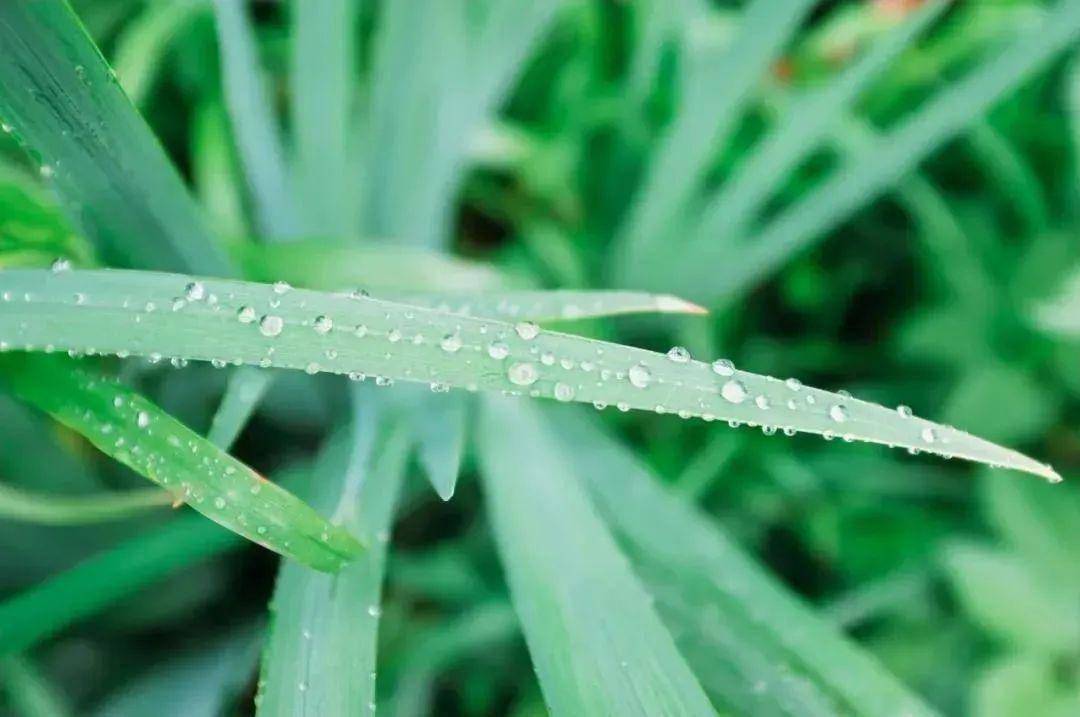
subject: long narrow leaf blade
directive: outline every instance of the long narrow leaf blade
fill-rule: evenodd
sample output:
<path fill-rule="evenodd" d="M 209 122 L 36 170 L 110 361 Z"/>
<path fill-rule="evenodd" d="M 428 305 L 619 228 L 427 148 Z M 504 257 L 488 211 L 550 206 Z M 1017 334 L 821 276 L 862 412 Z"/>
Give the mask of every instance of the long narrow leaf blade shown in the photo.
<path fill-rule="evenodd" d="M 813 0 L 751 0 L 741 15 L 734 39 L 721 49 L 695 47 L 691 38 L 684 38 L 687 68 L 682 74 L 682 97 L 678 113 L 663 138 L 620 238 L 623 257 L 632 262 L 639 247 L 647 246 L 653 238 L 664 235 L 664 226 L 673 219 L 695 187 L 718 145 L 726 140 L 753 90 L 813 4 Z"/>
<path fill-rule="evenodd" d="M 361 545 L 345 530 L 326 521 L 300 500 L 219 449 L 134 392 L 113 381 L 95 376 L 64 356 L 4 355 L 0 367 L 15 393 L 79 433 L 105 453 L 158 484 L 208 518 L 254 542 L 320 570 L 334 572 L 361 552 Z"/>
<path fill-rule="evenodd" d="M 597 291 L 553 290 L 547 291 L 432 292 L 408 292 L 392 291 L 380 292 L 380 297 L 399 303 L 422 307 L 456 315 L 494 318 L 508 321 L 527 320 L 537 322 L 561 321 L 646 313 L 697 314 L 707 313 L 704 308 L 671 295 L 624 291 Z"/>
<path fill-rule="evenodd" d="M 938 93 L 893 130 L 882 135 L 879 144 L 861 156 L 849 159 L 845 165 L 739 246 L 713 243 L 678 253 L 679 261 L 665 277 L 679 276 L 680 286 L 695 287 L 689 297 L 711 306 L 731 299 L 779 267 L 784 261 L 819 238 L 902 179 L 926 157 L 988 110 L 1000 97 L 1033 75 L 1080 37 L 1080 0 L 1061 0 L 1040 25 L 1016 38 L 1006 49 L 951 86 Z"/>
<path fill-rule="evenodd" d="M 143 513 L 152 508 L 162 508 L 174 500 L 168 493 L 155 489 L 147 489 L 86 495 L 42 494 L 0 485 L 0 519 L 23 521 L 47 525 L 78 525 L 122 519 Z"/>
<path fill-rule="evenodd" d="M 294 562 L 283 563 L 274 596 L 275 614 L 256 701 L 259 715 L 371 715 L 375 712 L 376 639 L 380 613 L 380 598 L 386 558 L 388 533 L 404 473 L 409 441 L 401 426 L 391 421 L 389 429 L 380 428 L 374 402 L 358 397 L 353 428 L 328 447 L 317 475 L 318 504 L 342 517 L 347 528 L 373 537 L 371 546 L 362 557 L 333 576 L 317 574 Z"/>
<path fill-rule="evenodd" d="M 887 717 L 898 714 L 929 715 L 933 713 L 868 656 L 859 650 L 832 626 L 817 617 L 746 556 L 708 518 L 661 487 L 659 480 L 624 446 L 579 412 L 549 411 L 548 422 L 559 439 L 555 450 L 571 459 L 579 477 L 601 512 L 618 534 L 638 572 L 656 598 L 659 611 L 709 693 L 736 714 L 846 714 Z"/>
<path fill-rule="evenodd" d="M 2 2 L 0 10 L 0 120 L 39 158 L 42 176 L 50 180 L 65 203 L 69 217 L 102 247 L 103 258 L 114 263 L 227 275 L 228 265 L 196 207 L 151 131 L 127 99 L 111 71 L 66 2 L 62 0 L 38 0 L 34 2 Z"/>
<path fill-rule="evenodd" d="M 291 72 L 291 111 L 296 141 L 297 188 L 301 197 L 304 225 L 312 233 L 341 237 L 352 234 L 358 218 L 354 210 L 355 188 L 351 186 L 350 160 L 352 149 L 349 138 L 352 93 L 355 86 L 354 70 L 356 21 L 362 0 L 293 0 L 292 5 L 293 24 L 295 28 Z"/>
<path fill-rule="evenodd" d="M 716 713 L 657 616 L 646 593 L 595 512 L 549 434 L 530 406 L 493 400 L 484 404 L 479 433 L 480 460 L 493 527 L 515 605 L 549 709 L 556 715 L 712 715 Z"/>
<path fill-rule="evenodd" d="M 511 323 L 445 314 L 368 298 L 224 280 L 200 279 L 152 272 L 12 270 L 0 273 L 0 349 L 39 350 L 47 346 L 65 350 L 163 358 L 209 360 L 347 374 L 430 383 L 434 390 L 479 389 L 644 410 L 820 434 L 889 445 L 1012 468 L 1060 481 L 1051 467 L 956 429 L 913 416 L 908 409 L 893 410 L 851 397 L 738 370 L 721 360 L 707 365 L 677 350 L 668 355 L 541 329 L 528 322 Z"/>
<path fill-rule="evenodd" d="M 258 62 L 254 33 L 246 16 L 244 4 L 237 0 L 214 0 L 226 101 L 237 146 L 257 210 L 260 229 L 265 236 L 275 238 L 291 238 L 299 232 L 300 224 L 290 185 L 282 144 L 265 81 Z"/>

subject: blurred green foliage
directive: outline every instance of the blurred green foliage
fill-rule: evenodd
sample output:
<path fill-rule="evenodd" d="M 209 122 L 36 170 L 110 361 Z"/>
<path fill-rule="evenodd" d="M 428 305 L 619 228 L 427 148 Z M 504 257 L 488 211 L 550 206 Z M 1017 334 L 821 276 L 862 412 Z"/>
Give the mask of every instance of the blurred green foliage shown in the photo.
<path fill-rule="evenodd" d="M 584 332 L 656 349 L 683 343 L 699 356 L 728 356 L 741 367 L 896 404 L 1048 460 L 1067 478 L 1059 487 L 1021 476 L 806 437 L 787 438 L 638 414 L 614 414 L 608 421 L 670 485 L 709 513 L 790 587 L 852 636 L 930 704 L 949 715 L 1080 715 L 1080 491 L 1069 478 L 1080 477 L 1080 340 L 1042 329 L 1032 317 L 1080 265 L 1080 66 L 1066 53 L 1017 88 L 878 199 L 851 213 L 818 243 L 793 256 L 708 317 L 589 321 Z M 430 171 L 461 179 L 444 208 L 437 193 L 419 199 L 442 224 L 415 226 L 409 211 L 375 207 L 375 221 L 345 231 L 403 236 L 416 245 L 448 244 L 458 255 L 491 263 L 526 284 L 573 289 L 610 285 L 619 275 L 622 224 L 667 124 L 684 105 L 689 47 L 722 47 L 736 17 L 728 3 L 576 0 L 563 3 L 493 119 Z M 388 565 L 380 642 L 380 683 L 392 714 L 541 715 L 543 706 L 533 669 L 512 615 L 469 452 L 453 503 L 440 502 L 410 472 Z M 54 689 L 76 714 L 146 715 L 182 683 L 184 714 L 249 714 L 257 627 L 272 591 L 275 562 L 266 554 L 248 550 L 191 567 L 62 635 L 33 653 L 41 675 L 15 658 L 0 665 L 7 709 L 48 715 Z M 73 6 L 202 204 L 214 232 L 237 258 L 250 256 L 254 232 L 268 233 L 241 178 L 245 173 L 228 118 L 210 4 L 127 0 L 81 0 Z M 779 215 L 858 150 L 1045 16 L 1047 4 L 1030 0 L 951 5 L 830 129 L 828 141 L 785 176 L 762 209 L 762 222 Z M 668 232 L 696 223 L 703 199 L 746 158 L 792 98 L 829 82 L 919 1 L 818 2 L 765 78 L 755 78 L 753 98 L 721 147 L 703 142 L 701 187 Z M 1 395 L 0 481 L 17 486 L 77 492 L 139 485 L 137 479 Z M 267 474 L 304 473 L 342 405 L 337 383 L 285 374 L 275 381 L 236 455 Z M 56 222 L 31 164 L 13 141 L 0 134 L 0 267 L 39 263 L 59 254 L 91 262 L 87 242 Z M 0 521 L 0 587 L 12 594 L 162 520 L 154 515 L 108 527 L 46 528 Z M 159 367 L 125 369 L 138 388 L 192 427 L 207 428 L 225 377 L 194 365 L 181 372 Z M 289 7 L 256 3 L 256 41 L 272 109 L 289 105 Z M 417 103 L 442 79 L 450 96 L 480 81 L 467 68 L 435 67 L 399 80 Z M 370 69 L 381 16 L 364 2 L 358 21 L 358 68 Z M 680 294 L 699 290 L 645 264 L 649 287 Z M 435 18 L 415 46 L 419 53 L 442 29 Z M 398 176 L 386 193 L 408 196 L 410 182 Z M 420 116 L 431 108 L 403 103 Z"/>

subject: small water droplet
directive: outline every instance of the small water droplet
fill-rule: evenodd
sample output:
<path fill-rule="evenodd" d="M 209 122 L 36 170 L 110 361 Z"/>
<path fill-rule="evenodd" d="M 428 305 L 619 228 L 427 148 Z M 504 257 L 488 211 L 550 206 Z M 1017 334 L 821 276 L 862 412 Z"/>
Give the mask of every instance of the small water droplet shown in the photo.
<path fill-rule="evenodd" d="M 769 409 L 771 404 L 768 398 L 764 395 L 760 395 L 755 398 L 755 405 L 760 409 L 765 410 Z"/>
<path fill-rule="evenodd" d="M 330 332 L 333 327 L 333 323 L 332 319 L 324 315 L 320 315 L 313 321 L 313 328 L 315 332 L 324 335 Z"/>
<path fill-rule="evenodd" d="M 831 420 L 838 423 L 842 423 L 848 420 L 849 417 L 847 408 L 841 404 L 835 404 L 829 408 L 829 416 Z"/>
<path fill-rule="evenodd" d="M 931 427 L 927 427 L 921 430 L 921 437 L 924 442 L 929 443 L 934 443 L 938 441 L 939 437 L 937 431 Z"/>
<path fill-rule="evenodd" d="M 50 268 L 53 273 L 56 274 L 70 271 L 71 267 L 71 262 L 67 258 L 61 257 L 53 261 Z"/>
<path fill-rule="evenodd" d="M 399 342 L 402 338 L 402 333 L 397 328 L 393 328 L 387 331 L 387 340 L 391 343 L 395 343 Z"/>
<path fill-rule="evenodd" d="M 680 346 L 673 346 L 667 353 L 667 358 L 674 363 L 688 363 L 691 359 L 691 354 L 687 348 Z"/>
<path fill-rule="evenodd" d="M 205 286 L 200 282 L 196 281 L 187 284 L 185 288 L 185 296 L 187 300 L 192 302 L 204 300 L 206 293 Z"/>
<path fill-rule="evenodd" d="M 902 418 L 911 418 L 913 415 L 913 411 L 909 406 L 901 404 L 896 409 L 897 414 Z"/>
<path fill-rule="evenodd" d="M 442 350 L 448 353 L 454 353 L 461 349 L 463 343 L 457 334 L 452 333 L 444 336 L 439 343 Z"/>
<path fill-rule="evenodd" d="M 226 500 L 220 496 L 214 499 L 214 506 L 219 510 L 225 509 L 226 505 Z"/>
<path fill-rule="evenodd" d="M 711 364 L 711 367 L 714 373 L 720 376 L 729 377 L 735 374 L 735 367 L 732 361 L 725 359 L 718 359 Z"/>
<path fill-rule="evenodd" d="M 505 359 L 509 354 L 509 347 L 504 343 L 500 341 L 490 343 L 487 349 L 487 353 L 492 359 L 499 360 Z"/>
<path fill-rule="evenodd" d="M 526 321 L 515 324 L 515 330 L 519 337 L 525 340 L 532 340 L 538 335 L 540 330 L 538 325 L 535 323 Z"/>
<path fill-rule="evenodd" d="M 802 389 L 802 384 L 800 380 L 794 377 L 786 379 L 785 384 L 788 389 L 792 391 L 798 391 Z"/>
<path fill-rule="evenodd" d="M 367 612 L 371 617 L 376 618 L 380 617 L 382 613 L 381 608 L 377 605 L 373 604 L 368 606 Z"/>
<path fill-rule="evenodd" d="M 539 373 L 536 367 L 533 363 L 525 362 L 519 362 L 510 366 L 507 373 L 510 382 L 519 386 L 529 386 L 536 382 L 539 377 Z"/>
<path fill-rule="evenodd" d="M 278 281 L 273 284 L 273 290 L 275 294 L 282 295 L 288 292 L 292 288 L 290 284 L 284 281 Z"/>
<path fill-rule="evenodd" d="M 572 400 L 575 393 L 573 387 L 565 383 L 560 382 L 555 384 L 554 389 L 554 397 L 561 402 L 567 402 Z"/>
<path fill-rule="evenodd" d="M 147 411 L 139 411 L 136 418 L 136 423 L 139 428 L 144 429 L 150 425 L 151 419 Z"/>

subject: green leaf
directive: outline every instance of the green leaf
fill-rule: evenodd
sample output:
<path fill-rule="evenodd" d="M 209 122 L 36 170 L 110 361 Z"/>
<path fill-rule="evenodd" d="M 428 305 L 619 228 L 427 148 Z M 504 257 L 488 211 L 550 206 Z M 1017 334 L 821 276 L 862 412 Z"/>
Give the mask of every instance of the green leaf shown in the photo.
<path fill-rule="evenodd" d="M 0 657 L 0 684 L 4 689 L 13 708 L 24 717 L 65 717 L 72 714 L 63 698 L 29 660 L 18 656 L 11 655 Z"/>
<path fill-rule="evenodd" d="M 382 291 L 378 297 L 399 303 L 422 307 L 456 315 L 492 318 L 509 321 L 524 320 L 539 322 L 567 321 L 588 318 L 647 313 L 698 314 L 707 313 L 704 308 L 671 295 L 623 291 L 593 291 L 554 290 L 550 291 L 420 292 Z"/>
<path fill-rule="evenodd" d="M 102 258 L 114 264 L 190 270 L 214 274 L 228 274 L 227 261 L 213 240 L 197 208 L 149 128 L 135 110 L 69 6 L 62 0 L 40 0 L 33 2 L 0 3 L 0 44 L 4 49 L 4 61 L 0 63 L 0 119 L 28 149 L 63 200 L 68 215 L 101 249 Z"/>
<path fill-rule="evenodd" d="M 658 277 L 679 277 L 679 281 L 695 290 L 679 292 L 710 306 L 732 299 L 781 266 L 786 260 L 821 237 L 901 180 L 923 160 L 992 107 L 997 100 L 1032 76 L 1073 43 L 1080 34 L 1080 0 L 1060 0 L 1037 28 L 1020 33 L 1004 50 L 935 95 L 881 137 L 877 143 L 860 156 L 848 159 L 840 168 L 757 231 L 740 243 L 715 242 L 672 253 L 680 261 Z M 643 284 L 640 288 L 671 288 L 670 281 L 659 287 Z"/>
<path fill-rule="evenodd" d="M 205 0 L 182 0 L 178 2 L 149 4 L 133 21 L 126 26 L 118 37 L 112 63 L 118 80 L 129 98 L 136 106 L 141 105 L 151 90 L 160 68 L 176 37 L 184 32 L 196 18 L 209 11 L 209 3 Z"/>
<path fill-rule="evenodd" d="M 362 288 L 374 292 L 385 290 L 440 291 L 484 291 L 504 288 L 506 281 L 496 270 L 487 265 L 458 258 L 437 252 L 385 244 L 361 245 L 311 240 L 301 240 L 271 245 L 245 244 L 237 247 L 237 260 L 243 268 L 245 277 L 258 281 L 284 281 L 309 288 L 332 289 Z"/>
<path fill-rule="evenodd" d="M 417 443 L 418 460 L 433 487 L 442 500 L 447 501 L 453 497 L 463 458 L 469 406 L 466 395 L 459 393 L 450 396 L 426 396 L 411 412 Z"/>
<path fill-rule="evenodd" d="M 92 615 L 143 587 L 189 564 L 243 544 L 235 534 L 217 527 L 200 516 L 191 515 L 176 519 L 157 529 L 132 538 L 0 603 L 0 654 L 16 654 L 56 634 L 71 624 Z"/>
<path fill-rule="evenodd" d="M 554 715 L 711 715 L 716 713 L 654 610 L 649 597 L 590 504 L 561 451 L 531 406 L 492 399 L 482 406 L 478 442 L 482 474 L 495 535 L 513 599 L 548 706 Z"/>
<path fill-rule="evenodd" d="M 359 218 L 354 206 L 355 191 L 351 166 L 355 160 L 356 149 L 350 145 L 350 129 L 354 87 L 358 84 L 355 70 L 357 19 L 363 0 L 292 0 L 294 34 L 292 46 L 291 85 L 291 113 L 295 135 L 297 184 L 305 226 L 310 232 L 339 237 L 354 235 Z"/>
<path fill-rule="evenodd" d="M 720 45 L 692 35 L 700 22 L 684 20 L 689 36 L 683 38 L 684 68 L 680 74 L 681 98 L 675 116 L 659 142 L 641 190 L 625 223 L 620 240 L 623 258 L 634 262 L 639 247 L 647 245 L 651 238 L 663 234 L 691 196 L 715 152 L 727 139 L 746 104 L 791 35 L 814 4 L 812 0 L 752 0 L 743 10 L 732 40 Z"/>
<path fill-rule="evenodd" d="M 244 4 L 237 0 L 214 0 L 214 5 L 226 103 L 232 123 L 233 134 L 251 192 L 260 230 L 265 237 L 278 239 L 295 237 L 300 232 L 300 221 L 292 193 L 279 130 L 272 109 L 269 88 L 260 68 L 254 32 L 248 20 Z"/>
<path fill-rule="evenodd" d="M 245 367 L 241 367 L 232 374 L 218 408 L 214 415 L 207 439 L 212 443 L 219 446 L 231 444 L 247 423 L 273 380 L 273 376 L 271 372 Z"/>
<path fill-rule="evenodd" d="M 1034 315 L 1035 322 L 1044 331 L 1060 335 L 1072 339 L 1080 337 L 1080 272 L 1076 272 L 1066 283 L 1058 295 L 1051 300 L 1037 306 Z"/>
<path fill-rule="evenodd" d="M 83 271 L 11 270 L 0 273 L 0 349 L 45 347 L 82 352 L 217 361 L 328 372 L 430 383 L 436 391 L 452 387 L 506 391 L 533 396 L 649 410 L 708 420 L 718 419 L 885 444 L 1008 467 L 1060 481 L 1060 477 L 1048 466 L 958 430 L 851 397 L 734 369 L 721 361 L 711 366 L 676 352 L 671 357 L 630 347 L 540 329 L 527 322 L 516 324 L 444 314 L 354 295 L 348 296 L 242 282 L 133 271 Z"/>
<path fill-rule="evenodd" d="M 1080 713 L 1080 698 L 1062 681 L 1052 656 L 1038 653 L 1011 655 L 994 664 L 979 677 L 973 688 L 973 713 L 983 717 L 1013 717 L 1019 714 L 1037 714 L 1043 717 L 1067 717 Z"/>
<path fill-rule="evenodd" d="M 1018 554 L 998 551 L 972 544 L 954 544 L 945 552 L 944 561 L 958 598 L 972 617 L 988 631 L 1009 643 L 1038 650 L 1065 652 L 1073 650 L 1080 640 L 1080 616 L 1076 609 L 1076 597 L 1073 587 L 1055 582 L 1054 578 L 1038 574 L 1024 557 Z"/>
<path fill-rule="evenodd" d="M 733 172 L 704 210 L 697 236 L 699 241 L 719 242 L 721 237 L 742 232 L 748 220 L 754 217 L 781 181 L 826 139 L 831 127 L 851 109 L 863 90 L 872 82 L 937 19 L 949 4 L 946 0 L 936 0 L 925 4 L 869 48 L 845 70 L 825 87 L 807 92 L 806 96 L 797 98 L 785 112 L 780 122 Z"/>
<path fill-rule="evenodd" d="M 125 519 L 144 512 L 148 509 L 168 506 L 174 499 L 170 494 L 157 489 L 146 489 L 85 495 L 44 494 L 29 492 L 0 484 L 0 518 L 49 525 L 76 525 Z"/>
<path fill-rule="evenodd" d="M 93 252 L 83 238 L 74 233 L 54 202 L 26 178 L 12 172 L 0 169 L 0 256 L 0 267 L 27 266 L 47 266 L 57 258 L 64 257 L 81 264 L 89 263 Z"/>
<path fill-rule="evenodd" d="M 405 470 L 410 439 L 400 423 L 392 419 L 379 426 L 380 416 L 373 397 L 361 398 L 358 391 L 352 429 L 329 444 L 316 471 L 317 504 L 341 519 L 348 529 L 375 538 L 366 553 L 335 576 L 317 574 L 297 563 L 283 563 L 274 595 L 274 617 L 256 700 L 259 715 L 372 715 L 375 710 L 376 640 L 380 611 L 380 596 L 392 517 Z"/>
<path fill-rule="evenodd" d="M 708 517 L 661 486 L 660 480 L 625 446 L 617 442 L 579 411 L 551 410 L 548 422 L 558 439 L 551 451 L 566 457 L 602 515 L 616 533 L 691 667 L 718 704 L 736 714 L 783 714 L 928 715 L 932 713 L 873 660 L 817 616 L 750 559 Z"/>
<path fill-rule="evenodd" d="M 361 546 L 348 532 L 327 522 L 303 502 L 207 441 L 134 392 L 113 381 L 93 375 L 74 360 L 53 356 L 10 355 L 3 357 L 0 366 L 15 393 L 81 434 L 106 454 L 153 481 L 207 517 L 254 542 L 320 570 L 334 572 L 361 552 Z"/>

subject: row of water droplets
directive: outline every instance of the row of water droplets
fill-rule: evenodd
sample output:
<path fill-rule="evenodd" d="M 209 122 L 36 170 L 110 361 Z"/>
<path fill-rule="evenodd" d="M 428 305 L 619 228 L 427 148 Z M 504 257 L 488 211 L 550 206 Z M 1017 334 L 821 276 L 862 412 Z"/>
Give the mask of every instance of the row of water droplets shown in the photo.
<path fill-rule="evenodd" d="M 447 391 L 453 385 L 473 390 L 499 387 L 493 376 L 503 377 L 505 394 L 554 397 L 558 401 L 586 401 L 601 409 L 613 404 L 622 411 L 648 407 L 659 413 L 715 420 L 718 414 L 730 416 L 730 424 L 761 426 L 766 433 L 806 430 L 849 440 L 868 437 L 852 433 L 847 395 L 805 390 L 795 378 L 784 381 L 738 372 L 730 361 L 721 359 L 710 364 L 713 380 L 705 380 L 696 373 L 707 365 L 693 361 L 686 348 L 672 347 L 665 358 L 633 349 L 544 332 L 530 320 L 511 324 L 460 317 L 462 323 L 429 339 L 422 331 L 424 326 L 447 328 L 446 316 L 393 304 L 381 304 L 387 309 L 373 327 L 349 320 L 338 322 L 328 313 L 319 313 L 295 323 L 319 337 L 331 337 L 321 349 L 329 364 L 313 360 L 300 367 L 312 373 L 328 370 L 362 380 L 367 376 L 351 366 L 334 365 L 346 337 L 383 339 L 389 346 L 380 358 L 388 373 L 410 380 L 428 381 L 432 391 Z M 257 292 L 246 290 L 242 304 L 226 284 L 217 295 L 201 280 L 186 280 L 178 293 L 161 308 L 148 301 L 142 310 L 147 313 L 160 310 L 183 311 L 194 304 L 210 308 L 214 313 L 231 312 L 239 324 L 252 327 L 270 341 L 257 363 L 264 367 L 286 365 L 275 359 L 275 341 L 294 326 L 276 310 L 292 288 L 285 282 L 274 283 L 261 310 Z M 903 443 L 915 451 L 920 446 L 942 453 L 949 436 L 920 421 L 913 440 Z M 437 361 L 426 362 L 414 352 L 407 361 L 394 346 L 433 346 L 446 355 L 462 354 L 461 366 Z M 827 417 L 832 427 L 811 427 L 793 413 Z M 210 360 L 216 366 L 251 361 L 249 356 Z M 62 260 L 53 265 L 54 274 L 70 273 L 70 264 Z M 394 376 L 376 376 L 378 385 L 391 385 Z M 367 300 L 364 291 L 346 293 L 350 299 Z M 290 311 L 306 308 L 304 298 L 290 305 Z M 911 419 L 911 410 L 901 405 L 896 414 Z M 84 305 L 86 296 L 76 292 L 73 303 Z M 671 372 L 658 362 L 685 367 Z M 185 357 L 172 357 L 173 364 L 183 366 Z M 161 360 L 161 355 L 150 351 L 149 360 Z M 662 399 L 653 403 L 645 398 L 650 394 Z M 787 393 L 769 386 L 782 383 Z M 665 404 L 664 396 L 676 405 L 672 409 Z M 448 375 L 440 377 L 441 367 L 448 368 Z M 422 328 L 405 330 L 411 323 Z"/>
<path fill-rule="evenodd" d="M 101 378 L 79 371 L 76 377 L 84 391 L 108 397 L 108 409 L 70 408 L 79 412 L 78 423 L 89 432 L 89 437 L 119 461 L 160 485 L 175 497 L 177 503 L 186 503 L 217 521 L 278 552 L 288 553 L 293 546 L 289 533 L 295 532 L 299 524 L 296 520 L 283 512 L 280 489 L 200 437 L 177 425 L 142 397 L 128 391 L 112 380 Z M 312 541 L 327 543 L 333 538 L 326 529 L 303 536 Z M 285 511 L 293 510 L 292 506 L 284 506 Z"/>

